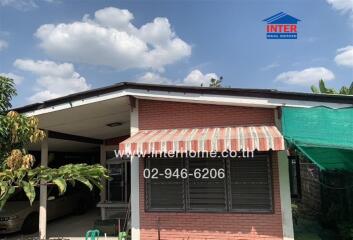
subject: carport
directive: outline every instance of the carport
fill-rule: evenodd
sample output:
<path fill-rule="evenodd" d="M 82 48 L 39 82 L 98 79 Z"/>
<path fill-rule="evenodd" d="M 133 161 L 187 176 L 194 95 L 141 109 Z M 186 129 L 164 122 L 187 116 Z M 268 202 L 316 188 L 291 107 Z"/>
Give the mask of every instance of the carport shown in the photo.
<path fill-rule="evenodd" d="M 117 149 L 117 142 L 121 136 L 130 136 L 130 103 L 134 100 L 127 96 L 100 101 L 90 102 L 87 100 L 73 101 L 59 105 L 56 103 L 53 107 L 26 112 L 27 115 L 34 115 L 39 118 L 40 128 L 46 131 L 48 137 L 39 145 L 32 145 L 29 150 L 41 151 L 41 165 L 48 166 L 48 160 L 49 152 L 82 152 L 87 153 L 100 152 L 100 163 L 106 167 L 107 156 L 111 156 L 112 151 Z M 47 223 L 47 185 L 42 185 L 40 189 L 40 210 L 39 227 L 40 239 L 47 239 L 46 227 Z M 108 193 L 107 192 L 108 184 L 105 184 L 105 188 L 100 194 L 100 203 L 102 207 L 102 216 L 106 216 L 105 209 L 110 205 L 104 204 L 107 200 Z M 126 207 L 128 200 L 125 194 L 123 200 L 119 206 Z M 125 175 L 125 184 L 127 184 L 127 175 Z M 69 106 L 64 107 L 67 103 Z M 125 192 L 128 192 L 126 187 Z"/>

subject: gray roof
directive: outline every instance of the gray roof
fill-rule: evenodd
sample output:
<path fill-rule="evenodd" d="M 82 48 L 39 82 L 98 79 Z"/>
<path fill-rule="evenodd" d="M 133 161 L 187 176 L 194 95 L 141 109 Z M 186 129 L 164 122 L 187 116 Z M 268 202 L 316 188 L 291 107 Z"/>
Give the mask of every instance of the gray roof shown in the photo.
<path fill-rule="evenodd" d="M 327 103 L 353 104 L 353 95 L 348 96 L 346 95 L 338 95 L 318 94 L 294 92 L 280 91 L 272 89 L 262 89 L 240 88 L 230 88 L 198 87 L 175 85 L 164 85 L 150 84 L 127 82 L 121 82 L 106 87 L 98 88 L 61 97 L 45 101 L 41 103 L 36 103 L 13 109 L 19 112 L 26 112 L 40 109 L 53 106 L 71 101 L 83 99 L 126 89 L 133 89 L 157 91 L 193 93 L 204 94 L 210 94 L 232 96 L 237 96 L 254 97 L 282 99 L 305 101 L 313 101 Z"/>

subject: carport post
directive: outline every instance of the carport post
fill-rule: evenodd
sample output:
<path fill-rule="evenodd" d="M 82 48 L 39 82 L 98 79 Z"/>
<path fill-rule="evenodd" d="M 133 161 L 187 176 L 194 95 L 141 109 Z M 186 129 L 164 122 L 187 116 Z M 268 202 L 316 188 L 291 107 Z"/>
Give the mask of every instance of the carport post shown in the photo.
<path fill-rule="evenodd" d="M 140 213 L 139 215 L 140 209 L 139 194 L 140 189 L 139 184 L 139 175 L 140 177 L 139 168 L 140 158 L 137 156 L 131 156 L 131 192 L 130 196 L 131 200 L 131 240 L 140 240 Z M 138 120 L 138 101 L 137 98 L 135 104 L 131 104 L 130 123 L 130 135 L 132 136 L 139 131 Z"/>
<path fill-rule="evenodd" d="M 46 238 L 47 217 L 47 185 L 42 183 L 41 181 L 40 190 L 40 199 L 39 220 L 39 236 L 40 240 L 45 240 Z M 46 135 L 41 144 L 41 166 L 47 167 L 48 165 L 48 131 L 45 131 Z"/>
<path fill-rule="evenodd" d="M 105 146 L 106 145 L 102 144 L 100 146 L 100 164 L 105 167 L 106 167 L 106 151 Z M 103 188 L 100 193 L 100 201 L 101 203 L 105 203 L 106 201 L 106 181 L 105 178 L 102 182 Z M 106 220 L 106 209 L 105 207 L 101 207 L 101 216 L 102 220 Z"/>

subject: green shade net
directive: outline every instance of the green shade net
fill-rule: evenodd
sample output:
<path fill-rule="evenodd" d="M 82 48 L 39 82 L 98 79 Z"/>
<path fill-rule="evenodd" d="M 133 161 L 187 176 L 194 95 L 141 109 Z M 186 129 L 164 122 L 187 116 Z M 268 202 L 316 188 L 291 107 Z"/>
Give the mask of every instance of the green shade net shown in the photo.
<path fill-rule="evenodd" d="M 321 170 L 338 170 L 353 171 L 353 108 L 333 109 L 325 107 L 304 108 L 282 107 L 282 131 L 285 138 L 290 147 L 294 147 L 309 159 L 315 163 Z"/>

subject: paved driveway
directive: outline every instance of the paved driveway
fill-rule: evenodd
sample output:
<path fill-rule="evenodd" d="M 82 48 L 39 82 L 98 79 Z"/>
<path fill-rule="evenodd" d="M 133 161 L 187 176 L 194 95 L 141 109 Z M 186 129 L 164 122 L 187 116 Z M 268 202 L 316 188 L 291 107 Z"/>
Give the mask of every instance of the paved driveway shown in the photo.
<path fill-rule="evenodd" d="M 48 223 L 47 234 L 50 239 L 58 239 L 81 240 L 85 239 L 84 236 L 87 230 L 92 229 L 95 220 L 100 218 L 100 214 L 99 213 L 99 209 L 96 208 L 89 211 L 85 214 L 77 216 L 76 215 L 72 216 L 68 216 Z M 0 237 L 1 240 L 22 240 L 35 239 L 39 234 L 28 235 L 24 235 L 17 233 L 19 234 L 4 235 Z M 115 240 L 118 238 L 107 237 L 107 240 L 113 239 Z M 104 240 L 104 236 L 99 239 Z"/>

